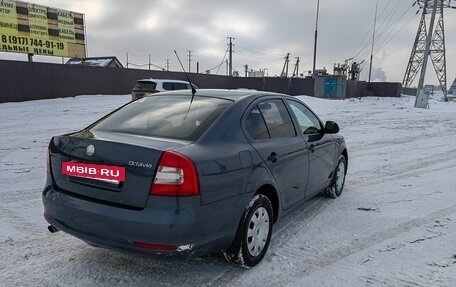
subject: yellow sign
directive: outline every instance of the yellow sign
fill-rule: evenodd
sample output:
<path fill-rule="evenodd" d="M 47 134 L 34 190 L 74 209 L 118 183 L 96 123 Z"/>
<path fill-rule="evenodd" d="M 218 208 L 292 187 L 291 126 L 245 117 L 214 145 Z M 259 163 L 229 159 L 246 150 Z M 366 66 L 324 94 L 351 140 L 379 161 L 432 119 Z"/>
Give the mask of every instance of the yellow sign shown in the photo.
<path fill-rule="evenodd" d="M 48 31 L 47 8 L 45 7 L 29 3 L 27 4 L 28 12 L 28 18 L 30 30 L 30 35 L 42 39 L 48 39 L 49 37 Z"/>
<path fill-rule="evenodd" d="M 10 0 L 0 0 L 0 51 L 65 57 L 78 58 L 86 58 L 84 27 L 84 15 L 79 13 L 47 7 L 30 3 Z"/>

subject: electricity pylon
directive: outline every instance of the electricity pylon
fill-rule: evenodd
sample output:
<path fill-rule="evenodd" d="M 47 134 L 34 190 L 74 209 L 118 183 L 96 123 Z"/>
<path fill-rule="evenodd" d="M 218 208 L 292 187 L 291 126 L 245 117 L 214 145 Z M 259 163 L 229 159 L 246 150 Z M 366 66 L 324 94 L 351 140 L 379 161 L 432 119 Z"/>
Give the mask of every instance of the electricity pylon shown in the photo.
<path fill-rule="evenodd" d="M 422 68 L 422 64 L 427 56 L 426 52 L 428 52 L 434 67 L 438 79 L 443 92 L 445 101 L 447 101 L 447 86 L 446 63 L 445 35 L 444 30 L 444 17 L 443 13 L 445 8 L 450 8 L 451 0 L 417 0 L 414 5 L 418 4 L 422 14 L 415 40 L 407 67 L 403 81 L 403 87 L 410 87 L 416 76 Z M 431 27 L 433 29 L 432 36 L 428 38 L 428 34 L 426 22 L 426 15 L 432 13 L 434 8 L 434 3 L 436 3 L 435 14 L 438 18 L 435 28 Z M 426 50 L 426 44 L 428 44 L 430 40 L 430 49 Z"/>

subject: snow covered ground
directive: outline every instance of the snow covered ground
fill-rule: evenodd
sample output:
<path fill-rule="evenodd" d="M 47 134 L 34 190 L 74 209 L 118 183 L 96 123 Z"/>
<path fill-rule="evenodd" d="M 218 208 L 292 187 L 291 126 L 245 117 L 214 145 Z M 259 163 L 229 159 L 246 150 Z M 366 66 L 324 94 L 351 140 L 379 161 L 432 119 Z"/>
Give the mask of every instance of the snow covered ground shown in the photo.
<path fill-rule="evenodd" d="M 46 149 L 49 138 L 54 135 L 81 128 L 129 100 L 130 95 L 120 96 L 83 96 L 71 98 L 0 104 L 0 286 L 342 286 L 456 286 L 456 102 L 444 103 L 432 99 L 429 110 L 414 109 L 412 97 L 392 98 L 371 98 L 340 100 L 327 100 L 305 97 L 300 97 L 326 120 L 335 120 L 340 126 L 349 148 L 349 171 L 344 192 L 340 198 L 333 200 L 318 196 L 302 204 L 275 225 L 271 246 L 263 262 L 256 267 L 248 270 L 229 265 L 218 255 L 178 261 L 169 261 L 135 256 L 91 247 L 62 232 L 50 234 L 42 217 L 41 190 L 44 183 Z"/>

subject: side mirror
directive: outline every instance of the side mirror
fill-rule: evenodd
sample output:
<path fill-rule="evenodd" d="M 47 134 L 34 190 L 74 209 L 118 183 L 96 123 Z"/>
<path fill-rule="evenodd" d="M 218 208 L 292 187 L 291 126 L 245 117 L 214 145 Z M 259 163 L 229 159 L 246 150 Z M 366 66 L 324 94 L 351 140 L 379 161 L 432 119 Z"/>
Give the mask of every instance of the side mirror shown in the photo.
<path fill-rule="evenodd" d="M 338 124 L 332 121 L 327 121 L 325 125 L 325 133 L 331 134 L 335 134 L 339 132 L 340 129 L 339 128 Z"/>

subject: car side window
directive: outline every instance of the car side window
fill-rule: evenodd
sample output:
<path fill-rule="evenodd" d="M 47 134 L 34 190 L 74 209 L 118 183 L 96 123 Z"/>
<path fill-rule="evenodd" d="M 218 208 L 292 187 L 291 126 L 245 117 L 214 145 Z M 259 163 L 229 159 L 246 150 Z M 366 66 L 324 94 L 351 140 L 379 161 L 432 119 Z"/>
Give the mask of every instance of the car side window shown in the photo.
<path fill-rule="evenodd" d="M 273 100 L 267 100 L 262 102 L 257 105 L 263 117 L 266 124 L 267 129 L 271 138 L 281 138 L 292 137 L 297 136 L 290 116 L 282 100 L 278 99 Z"/>
<path fill-rule="evenodd" d="M 189 89 L 188 85 L 185 83 L 174 83 L 173 90 L 182 90 Z"/>
<path fill-rule="evenodd" d="M 270 138 L 266 125 L 260 112 L 257 106 L 255 106 L 255 107 L 248 115 L 245 122 L 245 126 L 247 131 L 251 138 L 255 140 L 268 139 Z"/>
<path fill-rule="evenodd" d="M 162 85 L 163 89 L 166 90 L 174 90 L 173 83 L 171 82 L 163 82 Z"/>
<path fill-rule="evenodd" d="M 287 102 L 290 106 L 292 111 L 297 119 L 302 133 L 305 134 L 313 134 L 320 133 L 322 129 L 320 122 L 316 116 L 305 106 L 302 104 L 292 100 L 287 100 Z"/>

